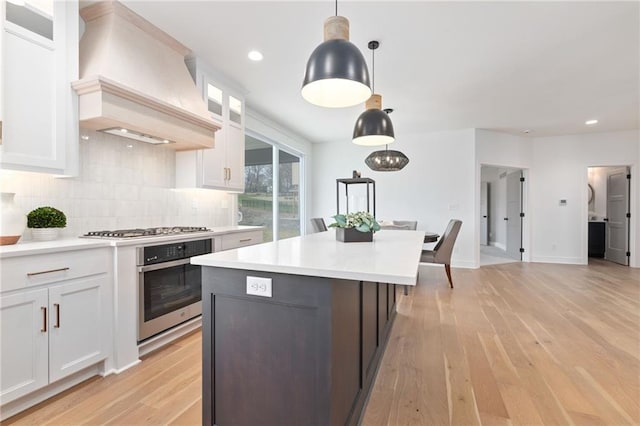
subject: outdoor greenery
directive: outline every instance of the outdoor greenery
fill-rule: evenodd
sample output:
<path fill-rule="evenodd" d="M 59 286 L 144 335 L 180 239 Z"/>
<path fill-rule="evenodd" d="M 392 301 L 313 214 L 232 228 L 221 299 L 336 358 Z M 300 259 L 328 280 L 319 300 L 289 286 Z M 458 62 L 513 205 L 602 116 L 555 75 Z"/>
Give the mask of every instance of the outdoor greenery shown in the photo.
<path fill-rule="evenodd" d="M 238 206 L 243 215 L 243 220 L 238 224 L 247 225 L 258 225 L 265 226 L 264 235 L 264 242 L 273 240 L 273 213 L 274 203 L 277 202 L 279 214 L 278 220 L 279 238 L 282 239 L 300 235 L 300 207 L 299 188 L 297 182 L 294 182 L 294 174 L 298 173 L 293 168 L 292 163 L 281 163 L 278 168 L 279 180 L 279 193 L 274 201 L 273 186 L 273 165 L 253 165 L 245 166 L 245 193 L 238 195 Z"/>
<path fill-rule="evenodd" d="M 340 214 L 333 216 L 333 217 L 336 222 L 329 225 L 329 227 L 344 228 L 354 228 L 358 231 L 363 232 L 374 232 L 380 230 L 380 226 L 374 217 L 370 213 L 362 211 L 351 213 L 346 215 Z"/>
<path fill-rule="evenodd" d="M 44 207 L 40 207 L 33 210 L 27 215 L 27 224 L 28 228 L 65 228 L 67 221 L 65 214 L 56 208 L 46 206 Z"/>

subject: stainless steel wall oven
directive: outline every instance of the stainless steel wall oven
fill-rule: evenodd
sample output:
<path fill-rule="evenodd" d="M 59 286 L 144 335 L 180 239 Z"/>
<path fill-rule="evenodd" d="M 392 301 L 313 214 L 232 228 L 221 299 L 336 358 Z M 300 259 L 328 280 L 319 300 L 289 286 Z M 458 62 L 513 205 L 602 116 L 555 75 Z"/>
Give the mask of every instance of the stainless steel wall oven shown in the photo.
<path fill-rule="evenodd" d="M 212 252 L 212 239 L 205 239 L 142 247 L 137 249 L 138 281 L 138 303 L 139 307 L 138 334 L 138 341 L 144 340 L 181 323 L 202 314 L 201 289 L 201 266 L 190 264 L 190 257 Z"/>

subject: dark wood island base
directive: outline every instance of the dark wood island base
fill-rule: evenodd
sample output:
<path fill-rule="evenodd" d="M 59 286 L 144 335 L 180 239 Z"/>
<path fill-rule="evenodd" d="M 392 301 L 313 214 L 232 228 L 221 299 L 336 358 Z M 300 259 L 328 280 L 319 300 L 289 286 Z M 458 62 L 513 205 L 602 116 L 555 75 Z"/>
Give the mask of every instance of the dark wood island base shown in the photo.
<path fill-rule="evenodd" d="M 258 426 L 356 425 L 359 420 L 375 377 L 396 312 L 397 286 L 392 284 L 211 267 L 203 267 L 203 424 L 220 426 L 235 425 Z M 272 297 L 247 295 L 247 276 L 272 278 Z"/>

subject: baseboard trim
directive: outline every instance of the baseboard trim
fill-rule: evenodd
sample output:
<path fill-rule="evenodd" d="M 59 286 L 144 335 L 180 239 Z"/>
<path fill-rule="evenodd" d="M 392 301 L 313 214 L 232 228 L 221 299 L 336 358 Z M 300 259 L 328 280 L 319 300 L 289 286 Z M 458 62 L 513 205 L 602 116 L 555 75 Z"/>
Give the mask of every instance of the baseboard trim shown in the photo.
<path fill-rule="evenodd" d="M 455 261 L 457 262 L 452 262 L 451 267 L 454 268 L 475 269 L 477 269 L 479 266 L 474 263 L 476 262 L 468 261 Z M 423 266 L 444 267 L 444 265 L 443 264 L 431 263 L 421 263 L 418 265 Z"/>
<path fill-rule="evenodd" d="M 498 242 L 492 241 L 489 245 L 500 249 L 506 251 L 506 245 Z"/>
<path fill-rule="evenodd" d="M 102 362 L 89 367 L 48 385 L 42 388 L 2 405 L 0 411 L 0 420 L 3 421 L 29 408 L 89 379 L 95 376 L 101 376 Z"/>
<path fill-rule="evenodd" d="M 533 256 L 530 262 L 541 263 L 549 263 L 566 264 L 583 265 L 587 264 L 579 257 L 561 257 L 539 256 Z"/>

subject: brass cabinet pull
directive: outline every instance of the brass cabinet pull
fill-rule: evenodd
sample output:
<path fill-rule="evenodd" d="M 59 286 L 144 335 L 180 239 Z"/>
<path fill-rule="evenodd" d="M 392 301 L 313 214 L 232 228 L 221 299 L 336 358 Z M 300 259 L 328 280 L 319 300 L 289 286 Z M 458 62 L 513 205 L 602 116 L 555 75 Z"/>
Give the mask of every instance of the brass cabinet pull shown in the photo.
<path fill-rule="evenodd" d="M 46 333 L 47 331 L 47 308 L 45 307 L 41 307 L 41 311 L 43 312 L 43 327 L 41 328 L 41 332 Z"/>
<path fill-rule="evenodd" d="M 54 328 L 60 328 L 60 306 L 57 302 L 56 304 L 55 302 L 54 307 L 56 311 L 56 321 L 54 325 Z"/>
<path fill-rule="evenodd" d="M 247 242 L 251 241 L 253 239 L 251 238 L 245 238 L 247 239 L 243 239 L 239 240 L 240 243 Z"/>
<path fill-rule="evenodd" d="M 67 267 L 62 268 L 56 269 L 43 271 L 37 272 L 30 272 L 25 275 L 30 276 L 34 276 L 44 274 L 58 272 L 67 271 L 71 268 Z"/>
<path fill-rule="evenodd" d="M 228 172 L 229 174 L 228 179 L 230 182 L 231 178 L 231 168 L 228 168 Z"/>

